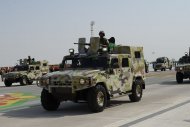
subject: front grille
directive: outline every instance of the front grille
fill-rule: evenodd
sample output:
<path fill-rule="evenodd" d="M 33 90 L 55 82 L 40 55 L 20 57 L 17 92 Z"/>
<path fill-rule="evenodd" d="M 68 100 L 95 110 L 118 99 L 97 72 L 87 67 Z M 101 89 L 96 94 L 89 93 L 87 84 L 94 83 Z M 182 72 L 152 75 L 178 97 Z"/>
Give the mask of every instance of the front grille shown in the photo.
<path fill-rule="evenodd" d="M 52 93 L 56 93 L 67 94 L 71 94 L 72 92 L 72 88 L 70 87 L 52 87 L 51 89 Z"/>
<path fill-rule="evenodd" d="M 183 67 L 183 70 L 186 71 L 190 71 L 190 67 Z"/>
<path fill-rule="evenodd" d="M 160 68 L 162 66 L 160 65 L 156 65 L 157 68 Z"/>
<path fill-rule="evenodd" d="M 65 82 L 57 81 L 53 81 L 53 85 L 58 86 L 70 86 L 71 84 L 71 82 Z"/>

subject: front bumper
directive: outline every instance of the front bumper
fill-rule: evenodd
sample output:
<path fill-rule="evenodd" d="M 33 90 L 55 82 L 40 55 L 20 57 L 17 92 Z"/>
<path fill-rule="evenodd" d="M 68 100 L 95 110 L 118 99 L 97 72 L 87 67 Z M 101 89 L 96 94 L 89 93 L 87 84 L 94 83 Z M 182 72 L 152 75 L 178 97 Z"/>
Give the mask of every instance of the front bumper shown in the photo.
<path fill-rule="evenodd" d="M 20 78 L 16 77 L 4 77 L 4 80 L 7 80 L 13 83 L 16 82 L 20 82 Z"/>

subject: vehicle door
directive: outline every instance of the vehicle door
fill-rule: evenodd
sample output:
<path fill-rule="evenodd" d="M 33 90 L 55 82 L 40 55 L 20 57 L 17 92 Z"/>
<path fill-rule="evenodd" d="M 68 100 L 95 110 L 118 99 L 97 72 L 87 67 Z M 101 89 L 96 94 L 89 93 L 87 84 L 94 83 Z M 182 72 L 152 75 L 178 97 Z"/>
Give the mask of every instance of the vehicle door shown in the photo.
<path fill-rule="evenodd" d="M 132 66 L 131 59 L 127 57 L 123 57 L 119 59 L 121 59 L 121 71 L 119 77 L 121 88 L 122 92 L 130 91 L 132 86 L 133 79 L 132 70 Z"/>
<path fill-rule="evenodd" d="M 42 71 L 40 70 L 40 66 L 38 65 L 36 66 L 35 67 L 34 73 L 35 77 L 39 77 L 42 76 Z"/>
<path fill-rule="evenodd" d="M 35 67 L 33 66 L 29 66 L 29 68 L 27 76 L 29 79 L 33 79 L 34 76 L 35 78 L 35 72 L 34 74 L 35 70 Z"/>
<path fill-rule="evenodd" d="M 107 84 L 110 86 L 108 86 L 112 94 L 119 93 L 121 92 L 120 86 L 121 86 L 120 82 L 119 77 L 121 73 L 121 68 L 119 63 L 119 59 L 116 57 L 112 57 L 110 60 L 110 67 L 108 71 L 108 75 L 109 75 L 107 80 Z"/>

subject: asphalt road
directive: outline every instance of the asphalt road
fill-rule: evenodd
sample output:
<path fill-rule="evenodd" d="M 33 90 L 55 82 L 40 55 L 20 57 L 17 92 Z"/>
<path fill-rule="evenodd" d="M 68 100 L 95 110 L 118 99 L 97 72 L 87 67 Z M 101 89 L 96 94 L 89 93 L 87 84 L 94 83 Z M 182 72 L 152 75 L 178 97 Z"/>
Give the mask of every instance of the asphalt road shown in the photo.
<path fill-rule="evenodd" d="M 171 71 L 167 71 L 165 72 L 151 72 L 147 75 L 146 84 L 146 88 L 144 92 L 142 100 L 140 102 L 132 103 L 129 101 L 128 96 L 119 97 L 111 101 L 109 106 L 101 113 L 92 113 L 90 112 L 86 103 L 82 103 L 78 104 L 71 102 L 63 102 L 58 111 L 48 112 L 43 109 L 40 105 L 39 95 L 40 97 L 41 88 L 39 88 L 35 85 L 25 86 L 17 86 L 17 83 L 12 87 L 7 88 L 3 86 L 3 83 L 0 83 L 0 98 L 6 95 L 11 95 L 12 93 L 16 93 L 17 99 L 29 98 L 22 102 L 17 104 L 17 105 L 0 106 L 0 127 L 39 127 L 102 127 L 115 127 L 119 126 L 126 127 L 130 126 L 133 127 L 151 127 L 155 126 L 170 127 L 190 127 L 190 111 L 189 113 L 190 105 L 190 81 L 186 80 L 183 84 L 178 85 L 175 80 L 175 72 Z M 9 97 L 9 101 L 14 101 L 14 98 Z M 0 104 L 1 105 L 1 99 Z"/>

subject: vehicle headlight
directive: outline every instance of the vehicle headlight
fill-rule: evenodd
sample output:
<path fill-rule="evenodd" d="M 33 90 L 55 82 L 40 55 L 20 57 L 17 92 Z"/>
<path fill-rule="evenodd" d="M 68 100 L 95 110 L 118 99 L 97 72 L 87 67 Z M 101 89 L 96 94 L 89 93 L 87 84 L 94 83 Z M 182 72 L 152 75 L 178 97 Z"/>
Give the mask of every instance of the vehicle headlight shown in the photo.
<path fill-rule="evenodd" d="M 102 49 L 103 52 L 107 52 L 109 50 L 105 47 L 103 48 Z"/>
<path fill-rule="evenodd" d="M 84 79 L 80 79 L 80 84 L 85 84 L 85 80 Z"/>
<path fill-rule="evenodd" d="M 182 66 L 181 68 L 180 66 L 179 70 L 183 70 Z"/>

